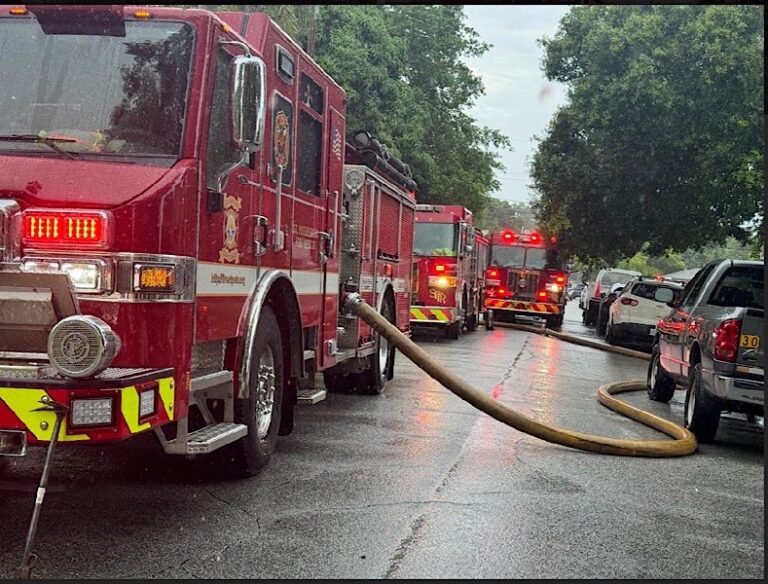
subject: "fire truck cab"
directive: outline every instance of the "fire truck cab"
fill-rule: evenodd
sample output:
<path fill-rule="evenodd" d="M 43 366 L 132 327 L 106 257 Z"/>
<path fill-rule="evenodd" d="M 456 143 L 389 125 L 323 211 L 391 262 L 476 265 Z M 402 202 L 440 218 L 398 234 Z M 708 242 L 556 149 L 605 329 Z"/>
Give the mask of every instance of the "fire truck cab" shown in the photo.
<path fill-rule="evenodd" d="M 458 338 L 464 327 L 468 331 L 476 330 L 482 308 L 482 277 L 487 255 L 487 241 L 474 226 L 471 211 L 460 205 L 423 205 L 417 205 L 414 245 L 413 287 L 410 313 L 411 327 L 415 330 L 421 327 L 441 328 L 449 338 Z"/>
<path fill-rule="evenodd" d="M 0 344 L 0 455 L 22 456 L 29 445 L 48 445 L 59 422 L 57 441 L 64 445 L 119 441 L 153 430 L 168 454 L 218 454 L 222 474 L 255 475 L 269 460 L 279 435 L 292 431 L 294 403 L 319 401 L 326 394 L 314 375 L 323 372 L 327 388 L 380 393 L 393 371 L 394 347 L 341 309 L 344 294 L 355 290 L 399 328 L 407 332 L 416 184 L 376 152 L 370 136 L 345 144 L 345 91 L 264 13 L 221 13 L 176 7 L 100 5 L 0 6 L 0 37 L 7 41 L 0 93 Z"/>
<path fill-rule="evenodd" d="M 558 328 L 562 326 L 566 301 L 565 290 L 568 278 L 565 263 L 558 252 L 555 238 L 546 239 L 536 231 L 516 233 L 511 229 L 502 229 L 491 234 L 489 264 L 485 274 L 485 318 L 486 328 L 491 328 L 493 320 L 512 321 L 516 315 L 536 316 L 544 318 L 548 328 Z"/>

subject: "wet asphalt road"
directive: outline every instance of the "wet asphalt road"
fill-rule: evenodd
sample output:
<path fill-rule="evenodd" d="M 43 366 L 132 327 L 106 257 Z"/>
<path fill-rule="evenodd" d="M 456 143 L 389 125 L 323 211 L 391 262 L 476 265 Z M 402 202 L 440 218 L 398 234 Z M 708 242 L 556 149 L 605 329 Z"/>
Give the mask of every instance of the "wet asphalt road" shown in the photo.
<path fill-rule="evenodd" d="M 468 406 L 398 354 L 395 378 L 384 395 L 375 397 L 330 394 L 324 402 L 298 408 L 295 432 L 281 440 L 269 467 L 256 478 L 230 482 L 215 480 L 204 463 L 164 455 L 150 434 L 112 447 L 70 448 L 58 450 L 34 550 L 40 555 L 33 576 L 68 578 L 710 578 L 764 578 L 764 429 L 733 415 L 722 420 L 716 443 L 701 446 L 695 455 L 677 459 L 624 458 L 585 453 L 546 443 L 504 426 Z M 600 406 L 594 395 L 599 383 L 645 378 L 647 362 L 500 326 L 494 331 L 479 330 L 454 341 L 428 337 L 418 341 L 429 353 L 501 401 L 537 419 L 566 428 L 620 438 L 660 438 L 659 434 Z M 21 556 L 44 452 L 37 451 L 0 469 L 0 578 L 10 578 Z M 681 423 L 684 392 L 679 390 L 669 405 L 650 402 L 642 391 L 622 398 Z M 580 321 L 580 312 L 573 301 L 568 306 L 564 331 L 595 337 Z"/>

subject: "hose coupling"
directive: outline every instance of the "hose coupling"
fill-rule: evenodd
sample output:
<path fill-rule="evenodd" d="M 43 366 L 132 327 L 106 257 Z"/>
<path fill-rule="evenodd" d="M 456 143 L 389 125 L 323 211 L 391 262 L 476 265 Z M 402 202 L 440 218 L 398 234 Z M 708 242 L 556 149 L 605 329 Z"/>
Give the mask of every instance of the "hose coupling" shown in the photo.
<path fill-rule="evenodd" d="M 358 306 L 364 303 L 362 296 L 358 293 L 354 292 L 349 292 L 344 294 L 342 305 L 343 310 L 344 314 L 351 315 L 356 315 Z"/>

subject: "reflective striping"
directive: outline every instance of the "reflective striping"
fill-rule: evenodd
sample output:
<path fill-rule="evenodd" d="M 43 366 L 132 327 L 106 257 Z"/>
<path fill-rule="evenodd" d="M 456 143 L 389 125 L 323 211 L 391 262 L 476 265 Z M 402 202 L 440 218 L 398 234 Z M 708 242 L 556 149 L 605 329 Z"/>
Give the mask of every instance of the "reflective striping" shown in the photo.
<path fill-rule="evenodd" d="M 434 322 L 453 322 L 453 310 L 451 309 L 420 307 L 410 307 L 410 320 Z"/>
<path fill-rule="evenodd" d="M 139 397 L 135 386 L 120 389 L 120 408 L 123 418 L 131 433 L 134 434 L 151 428 L 150 422 L 138 423 L 139 413 Z"/>
<path fill-rule="evenodd" d="M 232 265 L 220 263 L 204 262 L 197 262 L 196 291 L 197 296 L 246 296 L 251 293 L 257 282 L 258 270 L 257 266 Z M 326 289 L 329 294 L 337 293 L 339 284 L 339 275 L 335 272 L 329 272 L 325 274 L 319 270 L 293 270 L 289 275 L 298 294 L 321 294 L 324 277 L 326 281 Z"/>
<path fill-rule="evenodd" d="M 0 388 L 0 398 L 24 425 L 28 431 L 34 435 L 37 440 L 50 441 L 52 437 L 56 416 L 53 411 L 32 411 L 42 406 L 40 399 L 44 397 L 50 397 L 45 390 Z M 58 441 L 77 441 L 90 440 L 86 434 L 66 435 L 67 421 L 65 417 L 61 422 Z M 41 422 L 46 422 L 46 429 L 41 428 Z"/>
<path fill-rule="evenodd" d="M 159 392 L 160 399 L 165 410 L 168 420 L 171 421 L 174 419 L 174 398 L 175 394 L 174 389 L 174 381 L 172 377 L 158 380 Z"/>
<path fill-rule="evenodd" d="M 555 314 L 560 314 L 562 311 L 560 305 L 555 304 L 541 303 L 519 302 L 507 300 L 485 299 L 485 307 L 490 308 L 504 310 L 514 310 L 531 312 L 535 312 Z"/>

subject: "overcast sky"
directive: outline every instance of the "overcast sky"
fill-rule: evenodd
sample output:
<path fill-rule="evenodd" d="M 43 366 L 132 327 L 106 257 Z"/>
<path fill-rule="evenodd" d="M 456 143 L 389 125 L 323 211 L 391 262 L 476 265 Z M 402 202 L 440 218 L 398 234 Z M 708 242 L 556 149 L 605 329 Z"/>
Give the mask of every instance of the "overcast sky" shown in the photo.
<path fill-rule="evenodd" d="M 534 136 L 543 134 L 551 117 L 557 108 L 565 103 L 565 86 L 547 81 L 540 69 L 542 51 L 535 41 L 542 36 L 553 37 L 560 19 L 571 7 L 561 5 L 463 5 L 468 25 L 476 31 L 482 40 L 493 46 L 479 58 L 466 59 L 470 67 L 481 78 L 485 87 L 485 93 L 467 113 L 478 120 L 479 125 L 497 129 L 509 137 L 514 151 L 501 152 L 501 159 L 507 170 L 496 174 L 502 185 L 492 196 L 512 202 L 527 202 L 531 200 L 529 164 L 535 148 Z"/>

